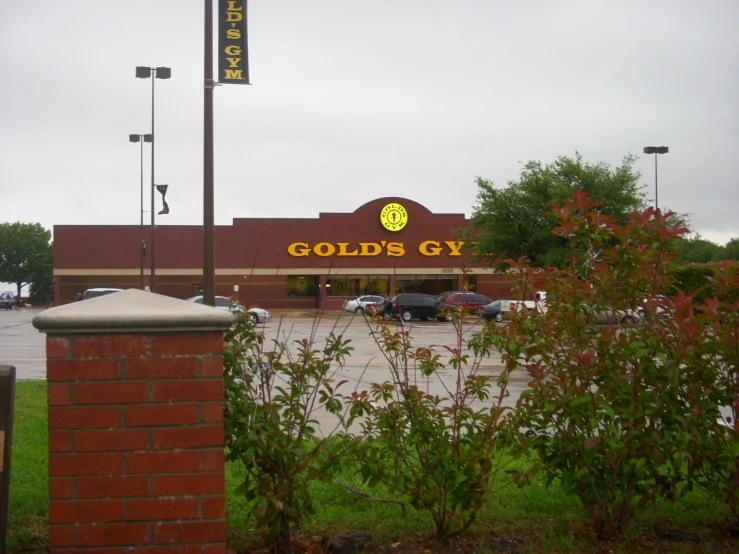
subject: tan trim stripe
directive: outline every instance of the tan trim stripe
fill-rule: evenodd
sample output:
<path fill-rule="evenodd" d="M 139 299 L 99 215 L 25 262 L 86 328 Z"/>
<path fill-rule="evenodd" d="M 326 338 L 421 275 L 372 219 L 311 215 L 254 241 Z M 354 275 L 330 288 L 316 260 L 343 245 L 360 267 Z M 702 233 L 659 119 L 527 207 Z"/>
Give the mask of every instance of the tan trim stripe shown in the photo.
<path fill-rule="evenodd" d="M 244 278 L 254 275 L 368 275 L 398 275 L 421 274 L 456 275 L 464 273 L 463 269 L 454 267 L 442 268 L 426 268 L 253 268 L 224 268 L 215 270 L 215 274 L 221 276 L 240 276 Z M 93 269 L 54 269 L 54 276 L 140 276 L 140 269 L 109 269 L 95 268 Z M 167 269 L 157 268 L 155 274 L 165 276 L 187 276 L 202 277 L 202 269 L 196 268 Z M 465 273 L 472 274 L 499 274 L 491 268 L 468 268 Z M 145 275 L 150 275 L 149 270 L 145 270 Z"/>

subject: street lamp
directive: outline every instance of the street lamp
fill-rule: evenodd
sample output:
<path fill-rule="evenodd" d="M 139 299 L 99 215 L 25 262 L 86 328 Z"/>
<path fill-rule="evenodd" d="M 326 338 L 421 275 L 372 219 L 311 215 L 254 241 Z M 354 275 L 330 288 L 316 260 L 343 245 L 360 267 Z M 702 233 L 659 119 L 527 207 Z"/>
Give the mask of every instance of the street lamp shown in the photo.
<path fill-rule="evenodd" d="M 643 148 L 644 154 L 654 154 L 655 166 L 655 208 L 658 209 L 658 183 L 657 160 L 658 154 L 665 154 L 669 151 L 668 147 L 664 146 L 657 147 L 653 146 L 649 146 Z"/>
<path fill-rule="evenodd" d="M 140 143 L 140 153 L 141 163 L 140 167 L 141 183 L 140 210 L 140 286 L 141 290 L 145 290 L 144 271 L 144 243 L 145 245 L 143 230 L 143 215 L 144 211 L 143 200 L 144 196 L 143 173 L 143 146 L 144 142 L 153 143 L 153 134 L 129 134 L 129 142 L 136 143 Z"/>
<path fill-rule="evenodd" d="M 150 291 L 155 293 L 155 211 L 154 207 L 155 197 L 155 165 L 154 144 L 155 112 L 154 108 L 155 88 L 155 79 L 152 78 L 152 90 L 151 115 L 152 119 L 151 130 L 152 144 L 151 161 L 151 223 L 150 246 L 151 271 L 150 278 Z M 167 79 L 171 78 L 171 68 L 163 67 L 152 67 L 136 66 L 136 78 L 148 79 L 153 76 L 158 79 Z"/>

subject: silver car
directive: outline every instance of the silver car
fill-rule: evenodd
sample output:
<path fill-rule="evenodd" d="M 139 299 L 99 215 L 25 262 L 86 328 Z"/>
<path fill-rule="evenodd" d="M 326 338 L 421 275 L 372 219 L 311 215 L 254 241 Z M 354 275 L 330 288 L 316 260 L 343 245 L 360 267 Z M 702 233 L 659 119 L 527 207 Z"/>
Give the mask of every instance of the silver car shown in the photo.
<path fill-rule="evenodd" d="M 9 291 L 0 293 L 0 308 L 7 310 L 16 310 L 22 306 L 22 300 L 14 293 Z"/>
<path fill-rule="evenodd" d="M 650 312 L 652 312 L 656 320 L 667 319 L 673 319 L 675 310 L 673 301 L 669 297 L 658 295 L 650 299 L 644 299 L 642 307 L 638 308 L 637 312 L 641 320 L 647 320 L 650 316 Z"/>
<path fill-rule="evenodd" d="M 591 322 L 597 324 L 615 324 L 640 323 L 641 319 L 638 312 L 635 310 L 630 309 L 626 310 L 618 310 L 608 309 L 601 312 L 592 311 L 591 316 Z"/>
<path fill-rule="evenodd" d="M 385 304 L 385 297 L 374 295 L 365 295 L 357 298 L 345 301 L 342 307 L 343 311 L 355 313 L 362 313 L 370 307 L 376 308 Z"/>
<path fill-rule="evenodd" d="M 265 323 L 271 320 L 271 315 L 267 310 L 256 307 L 248 308 L 249 317 L 256 323 Z M 229 298 L 222 296 L 215 296 L 215 308 L 228 311 L 231 311 L 232 307 L 232 303 Z M 187 301 L 196 303 L 203 304 L 203 295 L 199 295 L 187 299 Z M 233 304 L 234 309 L 240 313 L 244 313 L 245 309 L 241 304 Z"/>

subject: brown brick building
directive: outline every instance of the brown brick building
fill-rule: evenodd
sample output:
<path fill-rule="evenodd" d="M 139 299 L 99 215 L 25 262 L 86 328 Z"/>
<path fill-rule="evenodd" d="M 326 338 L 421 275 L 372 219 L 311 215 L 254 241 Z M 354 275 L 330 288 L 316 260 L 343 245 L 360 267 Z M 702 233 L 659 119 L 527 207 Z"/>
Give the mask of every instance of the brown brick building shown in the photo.
<path fill-rule="evenodd" d="M 351 213 L 321 213 L 318 218 L 302 219 L 265 218 L 235 219 L 232 225 L 215 227 L 215 282 L 217 295 L 237 297 L 242 303 L 267 308 L 339 308 L 346 298 L 368 293 L 390 295 L 399 291 L 437 293 L 447 290 L 474 290 L 495 298 L 509 295 L 511 286 L 503 277 L 481 264 L 470 265 L 470 257 L 455 233 L 469 224 L 464 214 L 434 214 L 420 204 L 404 198 L 390 197 L 370 201 Z M 140 229 L 139 225 L 113 226 L 58 225 L 54 229 L 54 259 L 55 297 L 58 303 L 68 303 L 87 288 L 99 286 L 140 288 Z M 203 230 L 201 226 L 158 226 L 156 230 L 155 289 L 157 293 L 185 299 L 202 292 Z M 145 284 L 149 284 L 149 259 L 145 257 Z M 150 229 L 144 228 L 144 239 L 150 241 Z"/>

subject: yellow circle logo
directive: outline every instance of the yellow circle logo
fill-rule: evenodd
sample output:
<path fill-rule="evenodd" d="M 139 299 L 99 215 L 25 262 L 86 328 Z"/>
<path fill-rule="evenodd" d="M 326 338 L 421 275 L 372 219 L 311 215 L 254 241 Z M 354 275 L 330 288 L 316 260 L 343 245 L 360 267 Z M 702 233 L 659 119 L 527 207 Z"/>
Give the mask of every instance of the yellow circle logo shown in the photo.
<path fill-rule="evenodd" d="M 390 231 L 399 231 L 405 227 L 408 221 L 408 214 L 406 209 L 402 205 L 395 203 L 390 203 L 383 208 L 380 215 L 380 220 L 383 226 Z"/>

